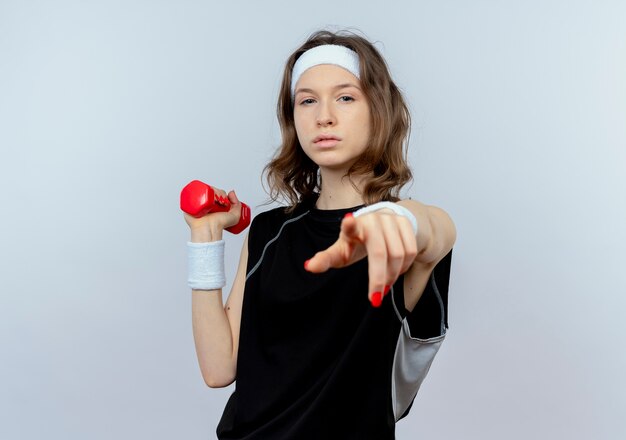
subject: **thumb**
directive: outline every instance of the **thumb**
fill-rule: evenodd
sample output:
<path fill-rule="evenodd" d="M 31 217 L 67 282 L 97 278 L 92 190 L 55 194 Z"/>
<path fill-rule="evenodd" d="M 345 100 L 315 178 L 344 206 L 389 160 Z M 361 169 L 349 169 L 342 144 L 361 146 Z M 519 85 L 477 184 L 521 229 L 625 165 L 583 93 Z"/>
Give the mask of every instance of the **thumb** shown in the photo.
<path fill-rule="evenodd" d="M 236 194 L 234 190 L 231 190 L 228 194 L 228 198 L 232 205 L 236 205 L 240 203 Z"/>

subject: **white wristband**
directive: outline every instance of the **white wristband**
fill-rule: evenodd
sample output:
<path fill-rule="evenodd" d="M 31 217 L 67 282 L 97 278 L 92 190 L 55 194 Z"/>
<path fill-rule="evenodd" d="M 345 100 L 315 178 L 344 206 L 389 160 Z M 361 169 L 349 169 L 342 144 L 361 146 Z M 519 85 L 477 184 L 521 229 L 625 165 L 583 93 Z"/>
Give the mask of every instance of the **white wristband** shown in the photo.
<path fill-rule="evenodd" d="M 383 201 L 362 208 L 354 212 L 353 215 L 355 218 L 359 216 L 379 210 L 384 209 L 388 209 L 393 210 L 395 214 L 403 216 L 407 218 L 411 223 L 413 227 L 415 235 L 418 231 L 418 226 L 417 221 L 415 217 L 411 211 L 404 207 L 393 202 Z"/>
<path fill-rule="evenodd" d="M 199 243 L 187 242 L 188 252 L 188 284 L 190 288 L 197 290 L 215 290 L 224 287 L 226 283 L 224 267 L 224 256 L 225 240 L 213 241 L 215 242 Z"/>

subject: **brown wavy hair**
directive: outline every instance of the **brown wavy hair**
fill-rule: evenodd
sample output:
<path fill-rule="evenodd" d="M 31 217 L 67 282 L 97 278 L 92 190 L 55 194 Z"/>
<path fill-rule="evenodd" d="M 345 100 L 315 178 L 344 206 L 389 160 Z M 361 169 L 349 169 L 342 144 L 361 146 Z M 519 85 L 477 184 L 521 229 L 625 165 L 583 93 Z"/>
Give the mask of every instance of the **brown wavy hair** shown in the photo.
<path fill-rule="evenodd" d="M 306 51 L 322 44 L 333 44 L 346 46 L 358 54 L 360 62 L 360 84 L 369 104 L 371 116 L 371 144 L 347 172 L 346 176 L 371 174 L 364 187 L 362 196 L 366 204 L 382 201 L 397 201 L 400 189 L 413 178 L 407 158 L 410 129 L 410 113 L 401 92 L 392 79 L 385 60 L 374 46 L 366 39 L 349 31 L 332 32 L 327 30 L 320 30 L 313 33 L 287 60 L 278 99 L 277 114 L 282 136 L 282 143 L 271 161 L 265 166 L 264 171 L 270 189 L 269 195 L 272 202 L 282 197 L 291 203 L 290 212 L 297 203 L 315 197 L 321 188 L 317 165 L 306 155 L 300 145 L 295 127 L 293 103 L 291 93 L 291 75 L 295 61 Z"/>

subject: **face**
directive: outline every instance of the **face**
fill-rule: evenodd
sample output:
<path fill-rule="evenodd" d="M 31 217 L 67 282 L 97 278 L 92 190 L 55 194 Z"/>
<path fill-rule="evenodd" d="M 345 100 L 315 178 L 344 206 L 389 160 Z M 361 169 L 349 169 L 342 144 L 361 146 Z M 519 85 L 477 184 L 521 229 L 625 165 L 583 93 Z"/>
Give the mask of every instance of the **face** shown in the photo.
<path fill-rule="evenodd" d="M 360 82 L 352 73 L 338 66 L 325 64 L 312 67 L 302 74 L 295 86 L 294 114 L 295 126 L 299 141 L 306 155 L 320 167 L 335 170 L 347 171 L 369 145 L 370 137 L 370 109 L 365 95 L 360 88 Z M 336 140 L 318 140 L 318 136 L 333 136 Z"/>

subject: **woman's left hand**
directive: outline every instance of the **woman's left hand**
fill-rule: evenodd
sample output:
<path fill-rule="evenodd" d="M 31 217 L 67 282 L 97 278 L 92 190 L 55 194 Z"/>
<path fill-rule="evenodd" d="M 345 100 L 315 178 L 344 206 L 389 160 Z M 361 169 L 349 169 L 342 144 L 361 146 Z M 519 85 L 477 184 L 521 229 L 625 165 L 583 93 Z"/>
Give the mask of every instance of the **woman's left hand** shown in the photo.
<path fill-rule="evenodd" d="M 356 262 L 367 256 L 368 260 L 369 289 L 368 297 L 373 306 L 378 307 L 391 286 L 401 274 L 405 273 L 412 265 L 418 253 L 416 236 L 409 220 L 387 209 L 382 209 L 354 218 L 351 213 L 347 214 L 342 221 L 340 234 L 338 240 L 328 248 L 315 254 L 311 259 L 305 262 L 305 270 L 314 273 L 321 273 L 326 271 L 330 268 L 339 268 L 347 266 Z"/>

